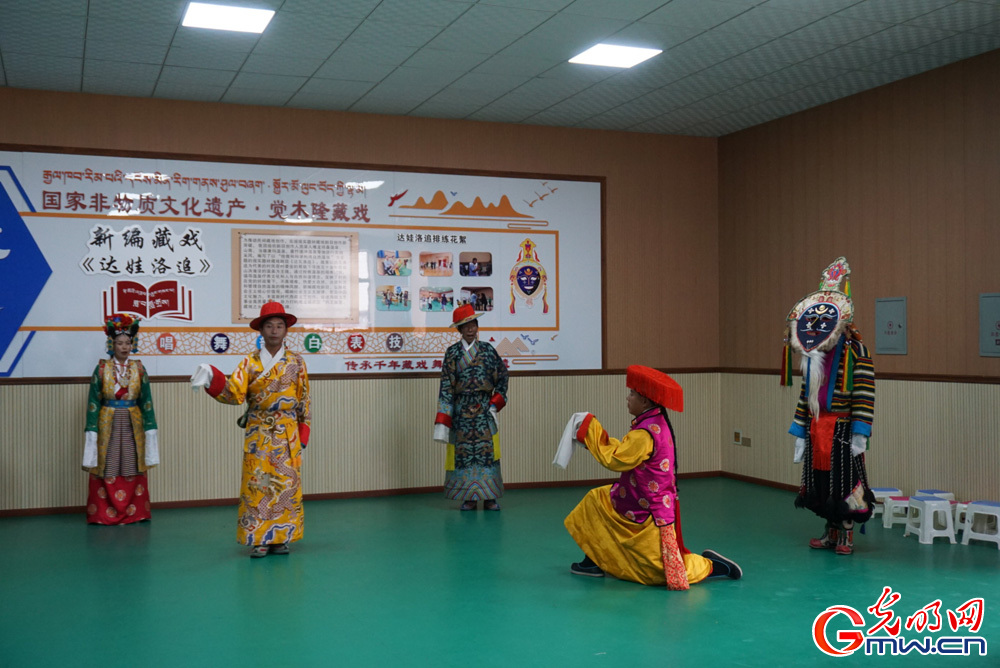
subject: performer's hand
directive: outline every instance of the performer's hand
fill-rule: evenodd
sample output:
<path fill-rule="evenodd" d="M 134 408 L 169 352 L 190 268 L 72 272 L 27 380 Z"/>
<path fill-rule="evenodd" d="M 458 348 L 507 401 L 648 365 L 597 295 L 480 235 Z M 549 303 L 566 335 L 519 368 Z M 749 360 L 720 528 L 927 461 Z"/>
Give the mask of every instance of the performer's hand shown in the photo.
<path fill-rule="evenodd" d="M 803 458 L 805 446 L 805 439 L 800 437 L 795 439 L 795 447 L 793 461 L 795 463 L 800 463 Z"/>
<path fill-rule="evenodd" d="M 851 447 L 852 456 L 858 456 L 864 453 L 867 449 L 868 437 L 862 434 L 852 434 Z"/>

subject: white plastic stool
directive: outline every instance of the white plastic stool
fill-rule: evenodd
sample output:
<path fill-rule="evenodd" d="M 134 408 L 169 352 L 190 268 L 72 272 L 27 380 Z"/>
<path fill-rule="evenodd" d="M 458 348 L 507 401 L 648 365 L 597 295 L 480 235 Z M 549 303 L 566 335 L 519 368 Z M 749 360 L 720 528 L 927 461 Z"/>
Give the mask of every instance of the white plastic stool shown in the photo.
<path fill-rule="evenodd" d="M 907 520 L 910 497 L 904 496 L 891 496 L 886 498 L 884 502 L 883 521 L 883 527 L 887 529 L 892 527 L 895 524 L 901 523 L 905 524 Z"/>
<path fill-rule="evenodd" d="M 936 497 L 949 500 L 955 500 L 954 493 L 943 490 L 935 489 L 921 489 L 916 492 L 915 496 L 927 496 Z"/>
<path fill-rule="evenodd" d="M 953 517 L 956 533 L 961 530 L 965 520 L 967 508 L 969 502 L 951 501 L 951 504 L 953 512 Z"/>
<path fill-rule="evenodd" d="M 942 498 L 931 496 L 915 496 L 910 498 L 909 510 L 904 537 L 917 532 L 920 544 L 932 544 L 935 537 L 947 537 L 952 544 L 956 543 L 950 501 Z M 937 527 L 937 519 L 942 525 L 941 529 Z"/>
<path fill-rule="evenodd" d="M 962 545 L 968 545 L 970 539 L 995 542 L 1000 550 L 1000 503 L 993 501 L 976 501 L 968 504 L 964 523 L 962 527 L 963 532 Z M 977 519 L 977 515 L 982 523 L 981 530 L 977 531 L 973 526 Z"/>
<path fill-rule="evenodd" d="M 876 488 L 870 488 L 875 498 L 875 502 L 873 506 L 873 517 L 883 512 L 885 499 L 890 496 L 902 496 L 902 492 L 899 488 L 883 487 Z"/>

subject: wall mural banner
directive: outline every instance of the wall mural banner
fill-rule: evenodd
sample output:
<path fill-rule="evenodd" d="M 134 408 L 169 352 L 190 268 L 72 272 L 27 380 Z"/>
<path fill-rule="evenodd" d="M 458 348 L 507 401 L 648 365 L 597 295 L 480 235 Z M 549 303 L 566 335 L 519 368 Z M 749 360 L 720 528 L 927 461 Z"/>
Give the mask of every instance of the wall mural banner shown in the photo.
<path fill-rule="evenodd" d="M 439 370 L 444 350 L 459 338 L 450 325 L 454 308 L 469 303 L 479 312 L 480 338 L 492 342 L 512 371 L 601 369 L 601 183 L 595 180 L 557 179 L 86 155 L 0 151 L 0 378 L 86 377 L 106 348 L 101 323 L 111 313 L 129 313 L 142 319 L 137 352 L 152 375 L 186 375 L 204 361 L 229 372 L 239 358 L 260 346 L 260 339 L 247 325 L 268 299 L 280 301 L 300 319 L 285 343 L 306 355 L 310 373 L 407 373 Z"/>

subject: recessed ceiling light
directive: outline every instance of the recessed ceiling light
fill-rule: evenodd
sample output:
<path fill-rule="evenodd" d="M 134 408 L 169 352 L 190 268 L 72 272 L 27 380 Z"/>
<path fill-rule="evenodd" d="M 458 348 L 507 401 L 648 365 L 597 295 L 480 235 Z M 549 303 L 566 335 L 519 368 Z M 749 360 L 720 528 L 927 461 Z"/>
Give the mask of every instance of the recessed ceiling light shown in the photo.
<path fill-rule="evenodd" d="M 182 23 L 183 26 L 210 29 L 254 33 L 262 33 L 275 13 L 273 10 L 255 9 L 195 2 L 190 2 Z"/>
<path fill-rule="evenodd" d="M 606 44 L 598 44 L 573 57 L 568 61 L 572 63 L 605 66 L 610 67 L 629 68 L 661 53 L 660 49 L 641 48 Z"/>

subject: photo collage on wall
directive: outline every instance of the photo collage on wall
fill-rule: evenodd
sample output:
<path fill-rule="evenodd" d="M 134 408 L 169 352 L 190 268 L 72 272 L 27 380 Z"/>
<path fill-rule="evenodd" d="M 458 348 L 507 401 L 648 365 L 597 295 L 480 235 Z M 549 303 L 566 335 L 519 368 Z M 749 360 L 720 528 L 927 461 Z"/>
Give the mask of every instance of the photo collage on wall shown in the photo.
<path fill-rule="evenodd" d="M 444 284 L 437 280 L 431 285 L 421 285 L 414 296 L 408 280 L 413 272 L 413 252 L 405 250 L 379 250 L 375 257 L 375 273 L 380 279 L 376 286 L 375 305 L 376 311 L 409 311 L 413 303 L 413 296 L 417 298 L 416 307 L 421 311 L 429 313 L 449 313 L 459 306 L 471 304 L 477 312 L 488 312 L 494 309 L 494 290 L 487 279 L 493 276 L 492 252 L 486 251 L 438 252 L 418 252 L 417 270 L 419 276 L 431 279 L 447 279 Z"/>

